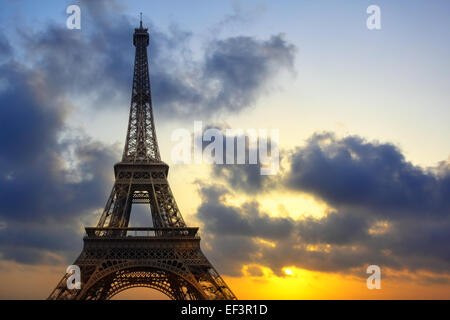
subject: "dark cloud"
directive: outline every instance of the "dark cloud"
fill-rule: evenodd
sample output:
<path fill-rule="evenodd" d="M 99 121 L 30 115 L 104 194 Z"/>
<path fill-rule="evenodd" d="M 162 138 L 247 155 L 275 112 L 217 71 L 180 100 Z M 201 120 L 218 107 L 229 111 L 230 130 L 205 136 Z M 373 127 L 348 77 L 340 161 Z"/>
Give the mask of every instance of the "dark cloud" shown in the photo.
<path fill-rule="evenodd" d="M 69 108 L 64 96 L 45 81 L 48 75 L 13 60 L 0 64 L 0 83 L 4 84 L 0 90 L 0 118 L 4 120 L 0 132 L 0 213 L 0 220 L 2 224 L 0 231 L 0 251 L 4 259 L 10 259 L 26 263 L 38 263 L 55 261 L 57 253 L 69 256 L 74 252 L 68 249 L 77 247 L 74 243 L 83 219 L 87 219 L 96 210 L 103 205 L 112 180 L 112 165 L 119 155 L 115 147 L 96 142 L 82 134 L 74 132 L 67 128 L 65 123 Z"/>
<path fill-rule="evenodd" d="M 21 33 L 24 44 L 24 48 L 28 52 L 27 63 L 32 65 L 35 70 L 41 72 L 47 85 L 52 89 L 70 97 L 77 97 L 90 98 L 90 107 L 101 108 L 109 108 L 113 105 L 121 105 L 125 107 L 129 104 L 129 97 L 131 88 L 133 64 L 132 36 L 133 29 L 127 21 L 120 20 L 110 26 L 102 32 L 97 30 L 103 30 L 97 25 L 101 20 L 92 25 L 101 29 L 86 27 L 87 30 L 68 30 L 64 25 L 51 23 L 43 30 L 33 32 Z M 91 20 L 87 14 L 85 25 Z"/>
<path fill-rule="evenodd" d="M 264 191 L 268 191 L 275 186 L 275 181 L 269 176 L 265 176 L 261 175 L 261 164 L 234 164 L 230 165 L 213 165 L 213 173 L 216 177 L 220 178 L 230 185 L 234 186 L 238 190 L 251 194 L 255 194 Z"/>
<path fill-rule="evenodd" d="M 197 214 L 199 219 L 204 222 L 207 227 L 213 234 L 244 235 L 251 237 L 263 237 L 269 239 L 278 239 L 289 236 L 292 231 L 293 220 L 286 218 L 273 218 L 260 212 L 258 204 L 253 202 L 243 204 L 240 208 L 223 206 L 221 196 L 226 194 L 226 190 L 215 187 L 203 186 L 200 191 L 202 198 L 202 203 L 198 209 Z M 245 216 L 241 216 L 241 212 L 245 212 Z"/>
<path fill-rule="evenodd" d="M 262 211 L 256 203 L 252 202 L 237 206 L 230 205 L 225 202 L 225 196 L 233 196 L 230 190 L 211 185 L 207 186 L 203 185 L 199 190 L 203 201 L 196 213 L 197 218 L 204 223 L 202 230 L 202 236 L 208 244 L 206 248 L 208 256 L 220 266 L 220 271 L 226 274 L 239 275 L 244 264 L 260 264 L 271 268 L 275 273 L 282 275 L 281 268 L 292 265 L 302 268 L 324 271 L 347 271 L 352 268 L 360 266 L 376 256 L 378 264 L 384 263 L 386 259 L 379 259 L 378 255 L 371 254 L 366 250 L 353 251 L 351 243 L 362 234 L 349 234 L 347 228 L 361 227 L 364 222 L 334 215 L 330 216 L 330 220 L 296 220 L 286 217 L 272 217 Z M 335 227 L 345 227 L 345 230 L 335 230 Z M 311 251 L 311 246 L 317 246 L 317 251 Z M 360 233 L 367 233 L 364 228 Z"/>
<path fill-rule="evenodd" d="M 354 136 L 338 139 L 331 134 L 317 134 L 310 139 L 306 147 L 297 149 L 292 156 L 291 168 L 287 179 L 288 183 L 292 188 L 310 192 L 322 198 L 334 206 L 357 206 L 368 207 L 387 217 L 399 215 L 441 216 L 450 212 L 450 170 L 444 170 L 438 175 L 416 166 L 406 161 L 403 155 L 394 145 L 368 142 L 361 138 Z"/>
<path fill-rule="evenodd" d="M 251 146 L 248 133 L 244 130 L 241 132 L 226 131 L 230 128 L 225 125 L 215 124 L 208 124 L 203 129 L 203 137 L 209 129 L 217 130 L 222 136 L 222 147 L 223 153 L 222 164 L 216 164 L 212 166 L 212 173 L 215 178 L 233 186 L 234 190 L 239 190 L 248 194 L 255 194 L 265 192 L 269 192 L 275 188 L 281 175 L 281 169 L 277 171 L 274 175 L 262 175 L 263 167 L 274 167 L 277 160 L 281 161 L 281 159 L 275 157 L 271 158 L 271 151 L 279 148 L 278 141 L 272 141 L 270 134 L 267 138 L 267 150 L 269 158 L 275 162 L 268 165 L 262 163 L 260 155 L 259 141 L 257 136 L 255 140 L 256 145 Z M 212 141 L 196 141 L 204 152 L 206 147 L 214 144 L 215 138 L 213 135 Z M 238 152 L 242 152 L 243 149 L 245 159 L 244 164 L 238 164 Z M 253 156 L 257 163 L 250 163 Z M 227 163 L 227 158 L 232 159 L 231 163 Z M 229 140 L 231 148 L 226 147 Z M 213 152 L 212 156 L 216 155 Z"/>
<path fill-rule="evenodd" d="M 173 25 L 165 33 L 148 21 L 144 22 L 150 33 L 149 59 L 150 63 L 150 75 L 154 105 L 158 113 L 166 117 L 176 117 L 206 118 L 221 112 L 238 112 L 253 105 L 260 95 L 264 93 L 275 76 L 281 71 L 293 72 L 296 48 L 284 39 L 283 35 L 275 35 L 267 40 L 260 40 L 250 37 L 239 36 L 220 40 L 212 40 L 205 44 L 206 49 L 199 59 L 194 59 L 189 44 L 191 33 Z M 110 2 L 98 1 L 82 1 L 83 21 L 81 30 L 69 30 L 63 25 L 50 24 L 43 30 L 25 33 L 20 31 L 29 55 L 29 60 L 48 77 L 44 80 L 53 87 L 70 94 L 81 94 L 92 101 L 91 107 L 109 109 L 112 105 L 126 107 L 129 103 L 134 56 L 134 47 L 132 43 L 132 34 L 137 24 L 137 19 L 125 16 L 118 5 L 113 3 L 114 11 Z"/>
<path fill-rule="evenodd" d="M 450 253 L 448 249 L 450 238 L 450 196 L 449 192 L 450 166 L 448 162 L 442 162 L 435 168 L 425 169 L 412 165 L 395 146 L 386 143 L 370 142 L 355 136 L 338 139 L 332 133 L 314 134 L 305 146 L 296 148 L 290 155 L 290 166 L 281 179 L 284 184 L 276 186 L 312 194 L 327 202 L 335 209 L 321 218 L 306 217 L 295 220 L 287 218 L 274 218 L 261 211 L 258 205 L 252 202 L 237 207 L 224 200 L 233 197 L 241 191 L 236 189 L 233 179 L 225 179 L 226 186 L 201 186 L 200 191 L 203 201 L 197 212 L 198 219 L 204 222 L 203 233 L 215 235 L 205 238 L 213 249 L 208 253 L 224 267 L 223 272 L 237 275 L 244 264 L 260 264 L 271 268 L 280 274 L 282 268 L 290 265 L 313 270 L 339 272 L 354 272 L 358 269 L 361 276 L 365 276 L 364 265 L 373 264 L 396 269 L 414 271 L 423 270 L 445 274 L 450 274 Z M 230 254 L 233 261 L 228 260 L 225 253 Z"/>
<path fill-rule="evenodd" d="M 81 242 L 82 233 L 76 228 L 80 226 L 80 223 L 74 223 L 73 219 L 70 219 L 71 223 L 65 224 L 48 222 L 44 224 L 39 222 L 25 223 L 18 221 L 10 221 L 6 229 L 0 231 L 0 250 L 2 259 L 16 261 L 27 264 L 50 264 L 52 265 L 64 263 L 71 263 L 72 261 L 80 251 L 82 247 L 82 240 Z"/>
<path fill-rule="evenodd" d="M 13 50 L 8 40 L 0 28 L 0 59 L 9 57 L 12 54 Z"/>
<path fill-rule="evenodd" d="M 211 106 L 221 106 L 226 109 L 236 111 L 251 105 L 256 100 L 262 89 L 271 77 L 275 76 L 279 70 L 286 70 L 293 71 L 294 67 L 295 47 L 286 41 L 282 35 L 274 35 L 269 40 L 259 41 L 250 37 L 238 37 L 215 41 L 207 51 L 204 69 L 204 74 L 208 76 L 206 83 L 212 83 L 215 85 L 220 84 Z"/>
<path fill-rule="evenodd" d="M 191 60 L 188 55 L 184 55 L 181 60 L 173 60 L 169 63 L 159 63 L 158 49 L 159 39 L 155 39 L 156 57 L 152 52 L 153 47 L 150 48 L 151 64 L 151 79 L 155 104 L 157 109 L 167 116 L 172 116 L 206 118 L 216 113 L 231 112 L 238 112 L 253 105 L 259 97 L 270 84 L 270 79 L 274 77 L 281 71 L 285 70 L 292 71 L 295 57 L 295 47 L 289 43 L 280 35 L 276 35 L 267 40 L 259 40 L 249 37 L 237 37 L 213 41 L 207 45 L 207 49 L 202 60 L 198 61 Z M 187 40 L 186 34 L 181 32 L 181 39 Z M 176 68 L 168 67 L 175 64 Z"/>
<path fill-rule="evenodd" d="M 0 214 L 14 220 L 38 221 L 51 216 L 56 219 L 70 219 L 84 209 L 98 205 L 98 199 L 105 194 L 104 185 L 111 180 L 111 167 L 107 171 L 105 164 L 112 164 L 118 157 L 116 150 L 83 136 L 61 138 L 61 133 L 65 130 L 64 119 L 67 109 L 62 102 L 41 80 L 39 74 L 16 63 L 1 65 L 1 79 L 7 81 L 8 85 L 0 94 L 0 116 L 5 122 L 0 131 L 0 162 L 2 169 L 0 201 Z M 77 163 L 71 168 L 66 168 L 66 159 L 69 154 L 70 161 Z"/>
<path fill-rule="evenodd" d="M 47 147 L 56 143 L 57 132 L 63 128 L 64 108 L 58 108 L 54 105 L 50 103 L 51 99 L 39 74 L 34 72 L 18 62 L 11 61 L 0 66 L 0 81 L 3 85 L 0 91 L 0 118 L 5 120 L 0 131 L 0 161 L 4 170 L 5 174 L 14 169 L 8 166 L 20 166 L 22 161 L 29 158 L 39 152 L 45 153 Z"/>

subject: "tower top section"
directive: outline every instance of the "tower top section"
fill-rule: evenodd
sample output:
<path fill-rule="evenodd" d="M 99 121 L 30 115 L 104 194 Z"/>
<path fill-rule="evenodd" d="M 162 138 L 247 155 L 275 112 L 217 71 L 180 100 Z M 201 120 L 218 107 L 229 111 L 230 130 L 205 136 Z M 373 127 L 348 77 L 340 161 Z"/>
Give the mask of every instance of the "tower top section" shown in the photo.
<path fill-rule="evenodd" d="M 133 43 L 136 48 L 139 44 L 147 46 L 149 45 L 149 35 L 148 30 L 147 28 L 143 28 L 142 17 L 142 13 L 140 13 L 140 24 L 139 28 L 135 28 L 135 31 L 133 37 Z"/>
<path fill-rule="evenodd" d="M 135 53 L 134 73 L 131 99 L 130 114 L 126 139 L 122 161 L 127 163 L 134 162 L 161 162 L 156 136 L 153 114 L 150 84 L 148 65 L 147 48 L 149 44 L 149 34 L 146 28 L 143 28 L 142 19 L 142 13 L 139 28 L 136 28 L 133 36 L 133 43 L 136 48 Z"/>

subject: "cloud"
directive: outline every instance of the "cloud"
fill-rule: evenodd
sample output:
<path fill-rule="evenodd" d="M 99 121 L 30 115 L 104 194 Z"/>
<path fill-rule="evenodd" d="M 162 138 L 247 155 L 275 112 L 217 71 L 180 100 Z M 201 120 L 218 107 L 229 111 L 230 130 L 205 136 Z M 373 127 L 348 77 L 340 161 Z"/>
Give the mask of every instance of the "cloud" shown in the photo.
<path fill-rule="evenodd" d="M 334 209 L 322 218 L 305 217 L 296 219 L 273 217 L 263 211 L 255 200 L 236 207 L 228 202 L 241 192 L 236 189 L 232 179 L 220 180 L 226 185 L 200 185 L 199 191 L 203 201 L 196 214 L 198 219 L 204 223 L 203 233 L 208 245 L 208 254 L 224 268 L 220 271 L 235 275 L 239 274 L 243 265 L 254 264 L 267 266 L 280 275 L 284 266 L 295 266 L 312 270 L 332 272 L 355 272 L 360 269 L 360 275 L 364 276 L 364 265 L 373 264 L 394 269 L 415 272 L 419 270 L 446 274 L 450 274 L 450 255 L 447 244 L 450 240 L 450 196 L 449 191 L 450 171 L 448 162 L 442 162 L 435 168 L 424 169 L 408 163 L 398 148 L 389 143 L 369 142 L 357 135 L 339 139 L 330 133 L 312 135 L 305 146 L 298 147 L 290 152 L 288 169 L 280 179 L 278 190 L 291 189 L 291 192 L 305 192 L 320 198 Z"/>
<path fill-rule="evenodd" d="M 273 218 L 260 212 L 258 204 L 255 202 L 246 203 L 238 209 L 235 207 L 222 205 L 223 201 L 222 197 L 227 193 L 225 189 L 218 188 L 213 186 L 203 186 L 200 191 L 203 200 L 197 212 L 198 217 L 201 221 L 205 221 L 206 226 L 215 234 L 238 235 L 246 235 L 250 237 L 263 237 L 270 240 L 283 238 L 288 236 L 292 231 L 293 220 L 286 218 Z M 245 216 L 240 214 L 245 211 Z"/>
<path fill-rule="evenodd" d="M 60 136 L 66 130 L 64 122 L 67 109 L 62 100 L 42 82 L 39 73 L 15 63 L 0 66 L 2 79 L 7 81 L 8 87 L 0 93 L 0 117 L 7 120 L 0 131 L 0 161 L 3 171 L 0 181 L 2 191 L 0 195 L 0 214 L 11 219 L 42 220 L 44 215 L 60 219 L 71 219 L 72 214 L 79 214 L 81 209 L 98 205 L 97 200 L 105 192 L 102 188 L 111 181 L 111 170 L 105 171 L 105 164 L 112 164 L 118 157 L 117 149 L 92 141 L 86 136 L 64 137 Z M 69 151 L 71 155 L 71 162 L 77 162 L 73 168 L 67 168 L 65 156 Z M 73 172 L 78 174 L 78 181 L 74 181 Z"/>
<path fill-rule="evenodd" d="M 2 31 L 0 29 L 0 59 L 9 57 L 12 54 L 13 50 L 8 40 Z"/>
<path fill-rule="evenodd" d="M 20 221 L 14 221 L 9 223 L 8 227 L 0 231 L 0 251 L 2 255 L 2 260 L 11 260 L 26 264 L 41 264 L 58 265 L 68 263 L 72 263 L 74 258 L 80 251 L 82 247 L 81 234 L 78 229 L 80 223 L 41 223 L 37 222 L 31 223 L 24 223 Z"/>
<path fill-rule="evenodd" d="M 213 40 L 206 45 L 207 49 L 200 60 L 193 60 L 190 54 L 184 54 L 179 57 L 173 57 L 173 53 L 168 55 L 171 60 L 160 62 L 161 57 L 158 52 L 171 50 L 177 52 L 176 46 L 180 45 L 167 46 L 168 37 L 164 38 L 162 33 L 158 33 L 153 38 L 155 43 L 150 45 L 150 68 L 153 98 L 156 108 L 165 116 L 186 117 L 200 119 L 208 118 L 216 114 L 222 114 L 226 112 L 239 112 L 254 105 L 257 100 L 269 87 L 273 78 L 282 71 L 293 71 L 296 48 L 286 41 L 282 35 L 275 35 L 267 40 L 260 40 L 250 37 L 233 37 L 222 40 Z M 171 37 L 176 37 L 182 45 L 178 50 L 189 51 L 188 42 L 190 35 L 175 28 Z M 149 33 L 154 34 L 151 27 Z M 157 50 L 155 55 L 152 50 Z M 163 59 L 168 60 L 167 55 Z"/>
<path fill-rule="evenodd" d="M 150 22 L 144 21 L 150 32 L 149 60 L 150 76 L 154 106 L 158 113 L 165 117 L 192 118 L 208 118 L 224 112 L 237 112 L 250 107 L 270 88 L 271 80 L 282 71 L 293 73 L 296 48 L 280 34 L 274 35 L 265 41 L 246 36 L 231 37 L 220 40 L 208 40 L 204 45 L 205 49 L 196 60 L 189 44 L 192 34 L 173 24 L 166 33 Z M 110 108 L 114 106 L 128 107 L 131 87 L 134 56 L 134 47 L 132 43 L 132 34 L 137 23 L 130 23 L 131 19 L 123 13 L 120 7 L 115 3 L 113 11 L 110 2 L 96 1 L 83 2 L 83 25 L 80 31 L 69 30 L 60 24 L 49 23 L 44 30 L 25 33 L 19 30 L 33 66 L 49 76 L 45 80 L 49 85 L 68 94 L 79 95 L 90 98 L 92 108 Z"/>
<path fill-rule="evenodd" d="M 336 206 L 357 206 L 368 207 L 388 217 L 406 215 L 431 216 L 440 216 L 450 211 L 450 171 L 442 166 L 440 174 L 435 174 L 416 166 L 406 161 L 403 155 L 394 145 L 368 142 L 361 137 L 353 136 L 340 139 L 329 133 L 315 135 L 308 141 L 308 145 L 304 148 L 297 148 L 292 156 L 291 169 L 287 178 L 288 185 L 292 188 L 310 192 Z"/>
<path fill-rule="evenodd" d="M 259 41 L 251 37 L 246 37 L 242 36 L 215 41 L 207 51 L 203 74 L 207 75 L 206 83 L 213 83 L 216 88 L 216 93 L 210 104 L 212 106 L 221 106 L 232 111 L 239 110 L 253 104 L 270 78 L 276 75 L 279 70 L 283 70 L 293 71 L 294 67 L 295 47 L 286 41 L 282 35 L 278 34 L 265 41 Z"/>
<path fill-rule="evenodd" d="M 56 253 L 67 256 L 73 253 L 68 247 L 76 248 L 74 235 L 78 234 L 82 220 L 91 215 L 92 211 L 103 206 L 112 181 L 112 165 L 119 155 L 117 148 L 94 141 L 85 135 L 67 128 L 66 120 L 70 107 L 63 95 L 45 81 L 48 75 L 11 59 L 0 65 L 0 83 L 5 83 L 0 92 L 0 118 L 5 120 L 0 131 L 0 191 L 0 219 L 2 226 L 0 233 L 0 249 L 3 259 L 10 259 L 25 263 L 34 263 L 55 261 Z"/>
<path fill-rule="evenodd" d="M 270 176 L 261 175 L 261 164 L 243 164 L 241 165 L 213 165 L 213 173 L 216 177 L 220 178 L 228 184 L 235 186 L 236 190 L 240 190 L 245 193 L 250 194 L 254 194 L 265 191 L 269 191 L 269 188 L 273 187 L 275 183 L 274 179 Z"/>
<path fill-rule="evenodd" d="M 220 133 L 222 137 L 223 158 L 222 165 L 218 164 L 212 166 L 212 174 L 216 180 L 224 181 L 227 185 L 232 185 L 234 189 L 247 194 L 253 194 L 269 192 L 276 187 L 281 170 L 275 171 L 275 175 L 262 175 L 263 168 L 272 168 L 274 169 L 279 167 L 279 156 L 274 156 L 280 151 L 274 152 L 279 149 L 278 140 L 273 139 L 270 130 L 266 136 L 255 131 L 256 136 L 252 137 L 247 130 L 234 130 L 223 124 L 208 124 L 203 129 L 202 135 L 205 136 L 209 129 L 215 130 L 212 141 L 204 139 L 200 141 L 195 141 L 204 153 L 205 148 L 210 145 L 214 145 L 215 135 Z M 259 147 L 260 139 L 266 139 L 266 149 Z M 244 164 L 234 165 L 238 163 L 238 152 Z M 227 149 L 227 140 L 231 143 Z M 227 159 L 231 159 L 231 163 L 227 163 Z M 250 143 L 251 139 L 253 139 L 254 144 Z M 217 147 L 221 146 L 218 143 Z"/>
<path fill-rule="evenodd" d="M 0 31 L 0 119 L 7 119 L 0 130 L 0 229 L 0 251 L 2 258 L 27 263 L 45 263 L 73 256 L 79 248 L 81 226 L 94 220 L 93 211 L 103 207 L 112 183 L 112 164 L 119 159 L 119 146 L 103 144 L 70 127 L 70 112 L 83 99 L 86 110 L 111 108 L 118 105 L 128 109 L 131 88 L 134 53 L 132 38 L 135 25 L 116 1 L 81 1 L 83 16 L 82 30 L 68 30 L 65 25 L 48 22 L 40 29 L 20 28 L 8 33 L 21 47 L 13 48 L 4 33 Z M 150 70 L 154 105 L 161 115 L 168 117 L 208 117 L 225 110 L 237 112 L 252 105 L 267 86 L 271 77 L 283 69 L 291 69 L 296 49 L 279 35 L 264 41 L 248 37 L 239 37 L 210 41 L 205 44 L 206 51 L 195 61 L 189 45 L 191 33 L 173 25 L 165 33 L 148 21 L 151 40 L 149 52 Z M 252 65 L 248 65 L 247 55 L 252 55 Z M 241 87 L 247 82 L 247 90 Z"/>

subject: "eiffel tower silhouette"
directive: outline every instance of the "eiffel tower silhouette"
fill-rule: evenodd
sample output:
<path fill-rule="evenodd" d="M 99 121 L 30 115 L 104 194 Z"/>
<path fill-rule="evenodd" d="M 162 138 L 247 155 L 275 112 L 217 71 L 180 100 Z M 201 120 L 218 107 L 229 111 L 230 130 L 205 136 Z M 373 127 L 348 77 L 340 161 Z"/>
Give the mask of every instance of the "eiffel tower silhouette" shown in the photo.
<path fill-rule="evenodd" d="M 142 13 L 139 27 L 134 30 L 133 43 L 136 48 L 130 112 L 127 134 L 122 161 L 114 165 L 115 182 L 102 215 L 96 227 L 86 227 L 83 250 L 75 262 L 81 272 L 81 289 L 68 289 L 67 284 L 70 275 L 66 273 L 47 299 L 99 300 L 108 299 L 122 291 L 134 287 L 148 287 L 158 290 L 172 299 L 183 300 L 208 299 L 236 299 L 236 297 L 200 249 L 200 238 L 197 234 L 198 228 L 187 227 L 178 208 L 167 180 L 169 166 L 161 160 L 156 136 L 153 116 L 147 53 L 149 42 L 148 29 L 142 27 Z M 133 202 L 149 204 L 154 227 L 128 227 Z"/>

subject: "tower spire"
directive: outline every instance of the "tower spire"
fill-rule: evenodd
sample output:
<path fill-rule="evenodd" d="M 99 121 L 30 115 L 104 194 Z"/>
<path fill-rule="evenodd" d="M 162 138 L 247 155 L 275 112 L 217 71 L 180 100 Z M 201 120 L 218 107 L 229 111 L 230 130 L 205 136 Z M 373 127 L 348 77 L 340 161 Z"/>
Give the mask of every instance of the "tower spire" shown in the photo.
<path fill-rule="evenodd" d="M 149 44 L 149 34 L 142 24 L 142 12 L 140 18 L 140 28 L 135 28 L 133 39 L 133 43 L 136 48 L 135 53 L 134 75 L 133 80 L 129 121 L 124 151 L 122 160 L 126 162 L 160 162 L 160 155 L 156 135 L 153 116 L 151 92 L 148 66 L 147 47 Z"/>

